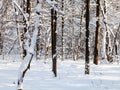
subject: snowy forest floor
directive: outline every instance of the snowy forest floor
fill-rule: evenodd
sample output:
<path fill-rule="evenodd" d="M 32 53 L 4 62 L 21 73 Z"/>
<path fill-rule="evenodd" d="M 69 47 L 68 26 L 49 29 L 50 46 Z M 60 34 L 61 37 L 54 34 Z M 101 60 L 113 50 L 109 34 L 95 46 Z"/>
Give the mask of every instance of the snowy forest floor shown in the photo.
<path fill-rule="evenodd" d="M 44 63 L 44 60 L 38 60 L 40 61 L 33 60 L 31 66 L 30 70 L 26 73 L 26 75 L 24 79 L 24 89 L 22 90 L 120 90 L 120 64 L 115 63 L 109 64 L 105 64 L 95 65 L 91 63 L 90 70 L 90 75 L 85 75 L 84 72 L 84 60 L 75 61 L 69 60 L 62 61 L 58 60 L 58 66 L 57 64 L 58 70 L 58 76 L 56 77 L 54 77 L 52 72 L 51 71 L 51 61 L 49 60 L 46 61 L 46 63 Z M 16 90 L 17 88 L 17 86 L 18 70 L 21 63 L 18 59 L 19 58 L 13 56 L 7 58 L 2 59 L 2 56 L 0 59 L 0 90 Z"/>

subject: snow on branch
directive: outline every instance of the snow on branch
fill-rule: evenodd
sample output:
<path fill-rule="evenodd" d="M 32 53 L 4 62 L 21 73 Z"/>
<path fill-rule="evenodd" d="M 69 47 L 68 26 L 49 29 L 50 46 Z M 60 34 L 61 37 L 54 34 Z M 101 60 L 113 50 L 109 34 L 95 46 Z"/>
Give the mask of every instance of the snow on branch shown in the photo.
<path fill-rule="evenodd" d="M 42 9 L 40 3 L 38 3 L 36 7 L 36 12 L 39 16 L 41 12 L 42 13 L 48 13 L 50 12 L 45 9 Z"/>
<path fill-rule="evenodd" d="M 28 19 L 27 21 L 27 16 L 26 16 L 21 8 L 17 3 L 15 0 L 13 0 L 13 4 L 17 6 L 18 10 L 19 9 L 23 16 L 26 22 L 27 26 L 29 26 Z"/>
<path fill-rule="evenodd" d="M 44 0 L 53 8 L 60 14 L 64 15 L 64 12 L 56 7 L 57 2 L 56 1 Z"/>
<path fill-rule="evenodd" d="M 34 54 L 35 50 L 36 43 L 38 34 L 40 23 L 40 17 L 38 14 L 36 17 L 35 24 L 35 28 L 33 32 L 33 37 L 32 35 L 30 45 L 27 49 L 27 55 L 25 56 L 23 61 L 20 66 L 19 70 L 18 83 L 18 90 L 22 90 L 23 88 L 23 80 L 27 71 L 30 67 L 31 62 Z M 39 4 L 38 2 L 37 4 Z"/>

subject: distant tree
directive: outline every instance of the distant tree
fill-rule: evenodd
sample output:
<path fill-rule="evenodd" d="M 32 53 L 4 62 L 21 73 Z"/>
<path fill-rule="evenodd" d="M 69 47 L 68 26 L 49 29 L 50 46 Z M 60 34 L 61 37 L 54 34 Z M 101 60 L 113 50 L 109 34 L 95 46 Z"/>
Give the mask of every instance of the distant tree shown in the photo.
<path fill-rule="evenodd" d="M 0 6 L 0 19 L 1 17 L 0 22 L 0 55 L 2 55 L 3 51 L 3 50 L 4 36 L 5 32 L 6 28 L 5 30 L 4 26 L 7 22 L 8 21 L 3 20 L 7 18 L 7 14 L 8 6 L 10 2 L 7 0 L 1 0 L 0 3 L 1 3 Z"/>
<path fill-rule="evenodd" d="M 24 30 L 17 31 L 20 33 L 18 33 L 19 35 L 20 49 L 21 58 L 23 59 L 26 55 L 26 51 L 24 47 L 25 42 L 24 41 L 24 35 L 26 31 L 27 33 L 26 26 L 26 22 L 23 16 L 22 15 L 23 21 L 22 19 L 23 22 Z M 21 4 L 24 14 L 26 11 L 25 12 L 26 9 L 25 0 L 20 1 L 23 3 L 21 3 L 22 5 Z"/>
<path fill-rule="evenodd" d="M 28 34 L 24 34 L 29 32 L 27 27 L 26 24 L 27 26 L 26 22 L 27 23 L 24 17 L 23 18 L 23 22 L 24 30 L 21 30 L 20 33 L 20 44 L 21 50 L 20 48 L 21 52 L 21 57 L 24 58 L 26 56 L 27 52 L 26 50 L 27 46 L 29 46 L 29 45 L 30 44 L 25 42 L 29 42 L 29 38 L 28 40 L 29 36 L 25 36 Z M 31 3 L 30 2 L 32 1 L 28 0 L 23 0 L 22 3 L 23 12 L 27 14 L 28 15 L 27 18 L 28 23 L 30 21 L 31 7 Z M 27 45 L 25 44 L 29 44 Z"/>
<path fill-rule="evenodd" d="M 110 31 L 108 27 L 107 16 L 107 7 L 106 0 L 104 0 L 104 18 L 105 30 L 106 30 L 105 33 L 106 31 L 105 36 L 105 42 L 106 40 L 105 45 L 106 48 L 105 48 L 107 59 L 110 63 L 112 53 L 111 42 L 110 35 Z"/>
<path fill-rule="evenodd" d="M 90 15 L 90 0 L 86 0 L 86 48 L 85 61 L 85 74 L 89 74 L 90 72 L 90 66 L 89 63 L 90 65 L 89 54 L 89 33 L 90 33 L 89 29 Z"/>
<path fill-rule="evenodd" d="M 36 59 L 39 60 L 40 59 L 41 47 L 41 42 L 42 44 L 41 39 L 41 25 L 39 28 L 37 40 L 36 47 Z M 38 2 L 41 6 L 42 1 L 41 0 L 41 4 L 39 0 L 37 0 L 37 4 Z M 39 14 L 37 15 L 41 15 L 41 14 L 40 10 L 39 12 L 35 12 Z"/>
<path fill-rule="evenodd" d="M 114 44 L 113 51 L 115 51 L 115 55 L 118 55 L 118 47 L 119 43 L 117 39 L 118 37 L 118 33 L 117 31 L 116 34 L 114 38 Z M 120 22 L 117 30 L 118 32 L 120 30 Z"/>
<path fill-rule="evenodd" d="M 96 64 L 97 66 L 98 62 L 98 54 L 99 42 L 100 28 L 100 0 L 97 0 L 96 5 L 97 5 L 96 10 L 96 17 L 97 19 L 96 24 L 96 28 L 95 37 L 95 41 L 94 54 L 94 64 Z"/>
<path fill-rule="evenodd" d="M 64 33 L 64 14 L 62 17 L 62 28 L 61 26 L 62 30 L 61 28 L 62 32 L 62 51 L 61 49 L 62 53 L 62 61 L 64 57 L 63 58 L 64 52 L 64 48 L 63 50 L 64 46 L 64 40 L 63 42 Z M 62 0 L 62 11 L 64 11 L 64 0 Z"/>
<path fill-rule="evenodd" d="M 3 47 L 3 36 L 1 32 L 0 33 L 0 55 L 2 55 Z"/>
<path fill-rule="evenodd" d="M 57 20 L 57 12 L 53 7 L 51 10 L 51 33 L 52 41 L 51 39 L 52 47 L 52 70 L 56 78 L 57 74 L 57 59 L 56 46 L 56 34 Z M 50 0 L 52 1 L 54 0 Z"/>

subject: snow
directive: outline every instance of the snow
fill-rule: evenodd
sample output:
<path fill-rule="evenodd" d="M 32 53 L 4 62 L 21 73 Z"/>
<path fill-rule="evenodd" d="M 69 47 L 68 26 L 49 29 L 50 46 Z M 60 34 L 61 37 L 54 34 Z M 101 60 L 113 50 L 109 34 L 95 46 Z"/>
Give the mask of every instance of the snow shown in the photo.
<path fill-rule="evenodd" d="M 45 61 L 47 62 L 45 63 L 44 64 L 44 60 L 35 61 L 37 60 L 33 59 L 30 70 L 26 73 L 26 75 L 24 79 L 23 86 L 24 89 L 22 90 L 119 90 L 120 88 L 120 65 L 116 63 L 112 64 L 99 64 L 98 66 L 91 63 L 90 70 L 90 75 L 85 75 L 84 72 L 84 60 L 72 61 L 74 60 L 68 60 L 62 61 L 58 60 L 58 76 L 56 77 L 55 78 L 51 70 L 52 62 L 51 64 L 51 59 Z M 16 56 L 12 56 L 4 59 L 4 61 L 0 56 L 0 90 L 15 90 L 17 89 L 17 85 L 18 71 L 20 64 L 21 64 L 20 59 L 15 57 Z"/>
<path fill-rule="evenodd" d="M 3 0 L 1 0 L 0 3 L 0 11 L 1 9 L 3 4 Z"/>
<path fill-rule="evenodd" d="M 57 2 L 48 0 L 45 1 L 53 8 L 57 11 L 57 13 L 64 15 L 64 12 L 59 9 L 54 5 L 58 3 Z"/>
<path fill-rule="evenodd" d="M 27 54 L 24 59 L 20 66 L 18 78 L 19 83 L 18 88 L 19 89 L 23 89 L 23 72 L 27 70 L 28 65 L 31 63 L 32 57 L 33 56 L 35 47 L 38 34 L 38 32 L 39 28 L 38 30 L 39 24 L 39 18 L 37 15 L 36 17 L 35 30 L 33 31 L 33 35 L 31 39 L 31 43 L 29 47 L 27 44 L 28 47 L 27 51 L 28 49 Z M 29 42 L 27 42 L 28 45 Z M 28 35 L 29 35 L 29 34 L 28 33 Z"/>
<path fill-rule="evenodd" d="M 21 8 L 15 0 L 13 0 L 13 5 L 16 5 L 17 7 L 20 11 L 24 17 L 25 21 L 26 21 L 27 27 L 28 29 L 29 23 L 27 19 L 27 14 L 24 14 L 23 10 Z"/>

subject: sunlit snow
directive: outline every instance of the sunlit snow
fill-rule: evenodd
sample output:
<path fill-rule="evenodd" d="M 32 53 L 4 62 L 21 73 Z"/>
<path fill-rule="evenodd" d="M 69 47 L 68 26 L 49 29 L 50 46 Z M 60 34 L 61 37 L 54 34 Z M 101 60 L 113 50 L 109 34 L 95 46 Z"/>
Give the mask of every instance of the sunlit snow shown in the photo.
<path fill-rule="evenodd" d="M 110 64 L 99 64 L 98 66 L 96 65 L 91 64 L 90 69 L 90 75 L 85 75 L 84 72 L 84 60 L 75 61 L 71 60 L 67 60 L 63 61 L 58 60 L 58 66 L 57 64 L 58 70 L 58 76 L 56 77 L 55 78 L 51 70 L 51 61 L 50 59 L 45 62 L 47 63 L 44 63 L 44 60 L 36 61 L 35 58 L 32 62 L 31 68 L 30 69 L 26 74 L 23 84 L 24 89 L 22 90 L 119 90 L 120 88 L 120 66 L 118 63 Z M 19 60 L 21 59 L 15 57 L 8 58 L 4 58 L 4 61 L 1 56 L 0 63 L 0 78 L 1 76 L 0 83 L 0 90 L 16 90 L 17 88 L 17 86 L 18 70 L 21 62 Z"/>

